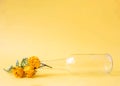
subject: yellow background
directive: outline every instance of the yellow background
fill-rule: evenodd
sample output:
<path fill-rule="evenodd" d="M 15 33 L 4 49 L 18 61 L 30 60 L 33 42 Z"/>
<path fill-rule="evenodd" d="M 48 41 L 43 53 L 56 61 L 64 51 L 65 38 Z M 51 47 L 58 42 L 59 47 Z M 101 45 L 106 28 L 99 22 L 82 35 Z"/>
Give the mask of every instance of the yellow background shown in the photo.
<path fill-rule="evenodd" d="M 120 0 L 0 0 L 0 69 L 1 67 L 0 82 L 1 86 L 19 86 L 23 85 L 30 86 L 58 86 L 56 85 L 63 86 L 90 86 L 115 86 L 113 85 L 120 86 L 120 74 L 115 74 L 106 76 L 76 76 L 70 75 L 62 76 L 55 76 L 41 77 L 33 79 L 11 79 L 7 74 L 2 71 L 2 68 L 14 63 L 16 59 L 20 59 L 27 56 L 35 55 L 44 58 L 44 57 L 49 59 L 66 57 L 72 54 L 81 53 L 110 53 L 113 57 L 114 65 L 113 72 L 120 72 Z"/>

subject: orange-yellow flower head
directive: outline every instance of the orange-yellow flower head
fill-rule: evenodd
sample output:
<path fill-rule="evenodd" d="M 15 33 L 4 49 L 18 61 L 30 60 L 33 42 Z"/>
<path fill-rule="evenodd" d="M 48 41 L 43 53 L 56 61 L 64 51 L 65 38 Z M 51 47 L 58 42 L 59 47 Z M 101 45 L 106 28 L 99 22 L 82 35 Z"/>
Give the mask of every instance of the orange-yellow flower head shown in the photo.
<path fill-rule="evenodd" d="M 14 67 L 16 68 L 12 69 L 13 74 L 17 77 L 21 78 L 25 75 L 24 74 L 23 68 L 19 67 Z"/>
<path fill-rule="evenodd" d="M 33 56 L 28 58 L 28 62 L 29 66 L 31 66 L 35 69 L 39 68 L 40 66 L 40 61 L 38 57 L 37 56 Z"/>
<path fill-rule="evenodd" d="M 32 66 L 25 66 L 24 68 L 25 76 L 29 78 L 31 78 L 35 75 L 36 71 Z"/>

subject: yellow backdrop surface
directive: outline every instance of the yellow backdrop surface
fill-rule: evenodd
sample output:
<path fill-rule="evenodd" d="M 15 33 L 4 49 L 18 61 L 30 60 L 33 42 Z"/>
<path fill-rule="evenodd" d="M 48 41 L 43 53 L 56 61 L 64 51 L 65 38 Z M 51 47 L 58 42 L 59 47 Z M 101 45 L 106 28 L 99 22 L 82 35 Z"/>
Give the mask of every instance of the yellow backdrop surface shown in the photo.
<path fill-rule="evenodd" d="M 41 86 L 120 86 L 120 73 L 119 75 L 120 69 L 120 0 L 0 0 L 0 74 L 0 85 L 3 86 Z M 23 78 L 25 79 L 17 79 L 10 76 L 2 70 L 3 68 L 15 63 L 14 62 L 18 59 L 22 59 L 23 57 L 35 55 L 43 59 L 46 58 L 50 59 L 67 57 L 67 56 L 78 53 L 108 53 L 112 55 L 114 63 L 113 70 L 111 75 L 97 76 L 84 76 L 80 75 L 76 76 L 72 75 L 49 75 L 45 74 L 35 78 L 31 79 Z"/>

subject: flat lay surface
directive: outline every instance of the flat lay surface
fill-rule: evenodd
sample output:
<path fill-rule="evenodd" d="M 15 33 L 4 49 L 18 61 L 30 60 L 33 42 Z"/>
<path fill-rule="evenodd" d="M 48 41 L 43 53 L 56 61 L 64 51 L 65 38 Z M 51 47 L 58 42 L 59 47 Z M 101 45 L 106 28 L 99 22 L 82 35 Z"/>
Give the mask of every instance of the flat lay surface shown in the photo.
<path fill-rule="evenodd" d="M 120 28 L 120 0 L 0 0 L 0 86 L 62 86 L 101 86 L 120 86 Z M 87 54 L 89 53 L 93 53 L 97 54 L 108 53 L 112 56 L 113 62 L 113 71 L 109 74 L 99 74 L 95 73 L 83 74 L 72 74 L 67 71 L 60 70 L 56 70 L 48 68 L 39 69 L 36 75 L 32 78 L 17 78 L 10 74 L 4 71 L 3 68 L 7 68 L 11 65 L 15 65 L 16 61 L 26 57 L 33 56 L 38 56 L 40 60 L 48 59 L 48 60 L 64 58 L 68 57 L 73 54 Z M 56 64 L 58 62 L 53 62 Z M 78 69 L 80 68 L 78 65 Z"/>

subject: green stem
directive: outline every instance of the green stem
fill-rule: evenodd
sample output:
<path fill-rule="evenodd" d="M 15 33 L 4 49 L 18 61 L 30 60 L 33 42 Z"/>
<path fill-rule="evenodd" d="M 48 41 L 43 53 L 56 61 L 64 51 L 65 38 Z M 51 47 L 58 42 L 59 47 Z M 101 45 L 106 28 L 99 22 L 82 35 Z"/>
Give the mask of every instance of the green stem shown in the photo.
<path fill-rule="evenodd" d="M 54 68 L 46 64 L 42 63 L 41 62 L 42 66 L 41 67 L 47 66 L 45 67 Z"/>

